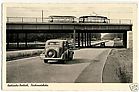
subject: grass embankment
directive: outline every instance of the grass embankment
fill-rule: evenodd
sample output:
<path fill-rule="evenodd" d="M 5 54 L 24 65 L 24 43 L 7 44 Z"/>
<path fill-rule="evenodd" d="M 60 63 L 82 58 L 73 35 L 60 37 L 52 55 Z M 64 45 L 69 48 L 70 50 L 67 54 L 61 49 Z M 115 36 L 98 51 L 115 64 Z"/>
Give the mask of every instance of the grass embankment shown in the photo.
<path fill-rule="evenodd" d="M 26 50 L 12 51 L 6 52 L 6 61 L 8 61 L 18 59 L 29 57 L 36 56 L 42 53 L 43 49 L 35 49 L 33 50 Z"/>
<path fill-rule="evenodd" d="M 113 49 L 107 59 L 103 72 L 103 82 L 109 83 L 112 82 L 112 83 L 115 82 L 130 83 L 132 82 L 133 78 L 133 72 L 132 68 L 133 56 L 132 57 L 133 53 L 132 48 L 128 48 L 130 49 Z"/>

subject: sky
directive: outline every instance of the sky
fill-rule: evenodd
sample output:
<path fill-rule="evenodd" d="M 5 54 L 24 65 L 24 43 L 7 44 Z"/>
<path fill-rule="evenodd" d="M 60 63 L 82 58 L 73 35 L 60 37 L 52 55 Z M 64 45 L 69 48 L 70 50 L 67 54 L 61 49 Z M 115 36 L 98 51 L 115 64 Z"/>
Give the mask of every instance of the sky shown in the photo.
<path fill-rule="evenodd" d="M 105 16 L 112 19 L 132 19 L 133 11 L 134 13 L 132 6 L 133 5 L 111 4 L 42 4 L 39 6 L 38 4 L 37 6 L 31 5 L 21 6 L 23 5 L 17 6 L 7 7 L 7 17 L 41 17 L 42 15 L 42 9 L 44 13 L 44 17 L 47 17 L 53 15 L 70 15 L 78 17 L 80 16 L 87 15 L 96 15 L 96 14 L 101 16 Z"/>

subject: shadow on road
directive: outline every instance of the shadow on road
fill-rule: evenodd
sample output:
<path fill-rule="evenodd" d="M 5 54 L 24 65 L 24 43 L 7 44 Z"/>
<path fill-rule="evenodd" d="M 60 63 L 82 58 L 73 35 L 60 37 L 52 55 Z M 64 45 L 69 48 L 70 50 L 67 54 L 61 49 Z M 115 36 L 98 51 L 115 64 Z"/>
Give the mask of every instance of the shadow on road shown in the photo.
<path fill-rule="evenodd" d="M 74 59 L 70 61 L 65 62 L 67 63 L 60 62 L 62 61 L 56 62 L 50 62 L 47 64 L 62 64 L 66 65 L 73 64 L 86 63 L 90 62 L 90 60 L 84 59 Z"/>

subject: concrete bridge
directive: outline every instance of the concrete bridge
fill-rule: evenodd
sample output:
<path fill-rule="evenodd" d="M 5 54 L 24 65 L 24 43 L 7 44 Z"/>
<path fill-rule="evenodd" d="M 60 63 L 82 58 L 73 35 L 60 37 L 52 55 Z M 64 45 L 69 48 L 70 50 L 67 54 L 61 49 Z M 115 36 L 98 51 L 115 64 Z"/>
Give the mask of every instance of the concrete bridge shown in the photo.
<path fill-rule="evenodd" d="M 53 23 L 46 21 L 37 21 L 40 19 L 36 18 L 32 19 L 35 21 L 25 21 L 26 18 L 18 18 L 18 21 L 16 21 L 12 20 L 15 18 L 7 18 L 6 28 L 7 40 L 7 47 L 8 49 L 8 44 L 10 39 L 7 37 L 9 37 L 8 35 L 12 33 L 16 33 L 17 35 L 17 39 L 19 38 L 19 34 L 21 33 L 25 33 L 25 37 L 26 47 L 27 45 L 27 37 L 28 33 L 73 33 L 74 43 L 74 48 L 75 46 L 75 40 L 76 32 L 78 35 L 78 47 L 83 47 L 83 40 L 84 40 L 86 44 L 85 47 L 91 47 L 91 33 L 123 33 L 123 47 L 127 47 L 127 31 L 132 31 L 132 27 L 131 20 L 115 20 L 115 22 L 112 21 L 114 20 L 111 20 L 107 23 L 80 23 L 76 22 L 72 23 L 59 23 L 51 22 Z M 17 47 L 19 43 L 17 40 Z M 82 45 L 79 44 L 82 43 Z M 79 41 L 81 40 L 82 42 Z"/>

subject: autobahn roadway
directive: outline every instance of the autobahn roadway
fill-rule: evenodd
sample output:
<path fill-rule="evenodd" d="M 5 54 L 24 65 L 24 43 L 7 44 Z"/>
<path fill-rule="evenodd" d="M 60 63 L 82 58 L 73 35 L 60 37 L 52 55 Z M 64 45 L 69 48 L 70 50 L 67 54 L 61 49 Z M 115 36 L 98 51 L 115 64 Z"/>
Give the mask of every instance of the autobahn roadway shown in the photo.
<path fill-rule="evenodd" d="M 74 57 L 75 58 L 71 61 L 69 61 L 65 64 L 59 63 L 50 63 L 52 64 L 45 63 L 41 60 L 39 56 L 21 59 L 9 61 L 6 64 L 6 75 L 7 73 L 6 77 L 7 83 L 100 83 L 102 82 L 103 68 L 105 64 L 107 57 L 111 50 L 110 48 L 85 48 L 83 49 L 75 50 Z M 111 44 L 112 44 L 112 42 L 108 43 Z"/>

